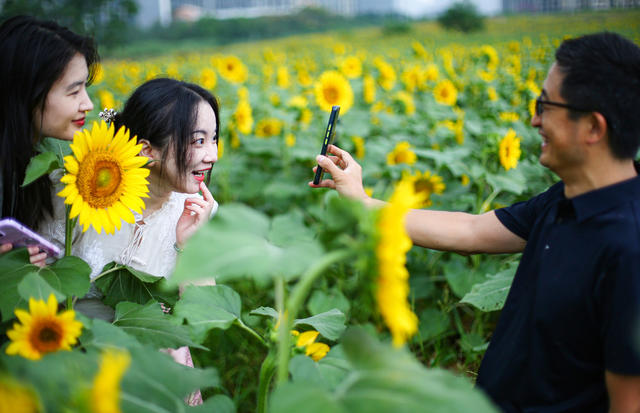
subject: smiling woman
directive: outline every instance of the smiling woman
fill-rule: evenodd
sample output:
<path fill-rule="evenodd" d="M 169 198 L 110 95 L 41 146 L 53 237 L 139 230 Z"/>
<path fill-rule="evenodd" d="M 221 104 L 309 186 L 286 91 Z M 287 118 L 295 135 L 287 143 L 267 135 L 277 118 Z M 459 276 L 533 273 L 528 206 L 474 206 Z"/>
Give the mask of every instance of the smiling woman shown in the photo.
<path fill-rule="evenodd" d="M 86 112 L 92 110 L 93 106 L 86 92 L 86 86 L 92 80 L 98 57 L 97 52 L 90 38 L 80 36 L 53 22 L 39 20 L 25 16 L 17 16 L 3 22 L 0 26 L 0 53 L 3 63 L 0 67 L 0 135 L 1 184 L 0 201 L 2 207 L 2 216 L 10 216 L 37 230 L 45 218 L 53 213 L 52 194 L 52 183 L 48 176 L 43 176 L 25 187 L 21 187 L 29 161 L 37 152 L 36 147 L 44 136 L 71 141 L 75 132 L 80 130 L 84 122 Z M 43 265 L 46 255 L 39 254 L 36 248 L 30 251 L 32 263 Z M 5 245 L 0 250 L 6 251 L 11 246 Z"/>

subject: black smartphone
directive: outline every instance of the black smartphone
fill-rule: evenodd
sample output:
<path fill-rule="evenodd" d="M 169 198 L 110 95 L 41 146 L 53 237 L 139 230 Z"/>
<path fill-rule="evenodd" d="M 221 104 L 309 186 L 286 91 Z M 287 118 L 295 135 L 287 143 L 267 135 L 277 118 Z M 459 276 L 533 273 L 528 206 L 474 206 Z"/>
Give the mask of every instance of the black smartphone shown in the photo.
<path fill-rule="evenodd" d="M 336 106 L 338 105 L 332 107 L 326 130 L 324 137 L 323 142 L 320 153 L 322 155 L 326 155 L 327 149 L 329 145 L 333 143 L 335 134 L 335 130 L 340 110 L 340 106 Z M 313 182 L 316 185 L 318 185 L 322 179 L 324 171 L 319 165 L 316 170 L 315 176 Z"/>

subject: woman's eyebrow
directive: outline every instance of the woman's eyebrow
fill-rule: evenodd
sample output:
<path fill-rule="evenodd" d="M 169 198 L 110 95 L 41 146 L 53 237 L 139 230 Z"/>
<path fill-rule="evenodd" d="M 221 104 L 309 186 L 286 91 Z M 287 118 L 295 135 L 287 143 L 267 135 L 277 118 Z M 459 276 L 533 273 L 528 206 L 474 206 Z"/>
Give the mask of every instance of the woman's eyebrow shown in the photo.
<path fill-rule="evenodd" d="M 68 86 L 67 85 L 66 91 L 70 91 L 74 89 L 79 86 L 83 85 L 86 82 L 84 81 L 77 81 L 75 82 L 74 82 Z"/>

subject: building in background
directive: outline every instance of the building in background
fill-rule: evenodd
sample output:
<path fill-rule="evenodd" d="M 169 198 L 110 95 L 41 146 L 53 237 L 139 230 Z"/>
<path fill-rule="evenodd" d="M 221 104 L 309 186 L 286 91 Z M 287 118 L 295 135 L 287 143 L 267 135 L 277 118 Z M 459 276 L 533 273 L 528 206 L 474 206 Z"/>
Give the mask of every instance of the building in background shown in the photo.
<path fill-rule="evenodd" d="M 640 0 L 502 0 L 502 11 L 505 13 L 547 13 L 563 11 L 592 10 L 616 8 L 623 8 L 640 7 Z"/>
<path fill-rule="evenodd" d="M 295 13 L 306 7 L 323 8 L 335 14 L 346 16 L 353 16 L 367 14 L 377 14 L 381 15 L 394 14 L 399 14 L 400 10 L 396 6 L 396 2 L 401 0 L 137 0 L 139 7 L 139 12 L 136 21 L 139 26 L 148 27 L 156 23 L 167 26 L 172 20 L 189 21 L 194 21 L 202 17 L 213 17 L 217 19 L 243 18 L 289 14 Z"/>

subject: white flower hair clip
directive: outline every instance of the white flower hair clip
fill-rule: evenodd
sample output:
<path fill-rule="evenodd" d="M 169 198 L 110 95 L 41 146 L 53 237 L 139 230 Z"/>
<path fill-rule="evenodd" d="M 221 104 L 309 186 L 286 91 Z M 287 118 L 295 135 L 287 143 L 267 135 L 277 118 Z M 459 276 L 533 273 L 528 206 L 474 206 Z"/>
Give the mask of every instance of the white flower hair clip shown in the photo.
<path fill-rule="evenodd" d="M 105 109 L 99 113 L 99 117 L 101 118 L 106 122 L 110 124 L 115 120 L 115 117 L 117 113 L 114 109 L 103 108 Z"/>

